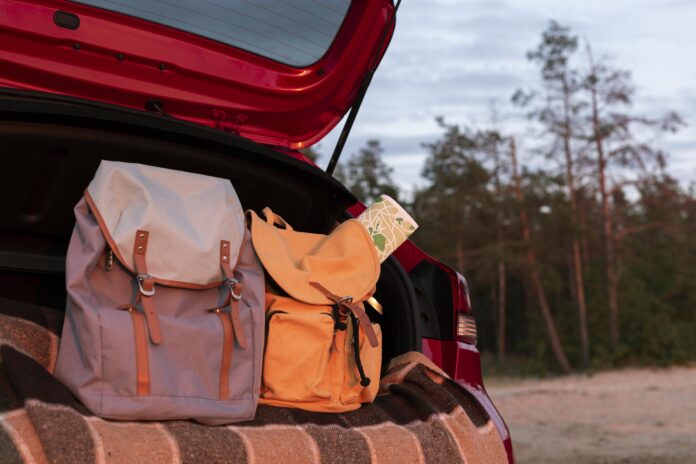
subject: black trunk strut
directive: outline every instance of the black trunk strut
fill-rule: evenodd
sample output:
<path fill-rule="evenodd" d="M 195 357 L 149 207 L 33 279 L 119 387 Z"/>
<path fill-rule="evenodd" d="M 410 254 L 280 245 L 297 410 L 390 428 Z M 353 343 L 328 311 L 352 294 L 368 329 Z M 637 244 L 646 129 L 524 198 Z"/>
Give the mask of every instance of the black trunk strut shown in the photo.
<path fill-rule="evenodd" d="M 329 174 L 333 174 L 357 115 L 365 95 L 380 61 L 379 56 L 374 59 L 375 63 L 370 65 L 362 81 L 357 95 L 344 126 L 342 130 L 330 160 L 325 171 Z M 380 39 L 376 49 L 378 54 L 382 50 L 387 38 L 388 33 L 391 29 L 391 23 L 395 20 L 395 16 L 401 2 L 401 0 L 397 0 L 393 10 Z"/>

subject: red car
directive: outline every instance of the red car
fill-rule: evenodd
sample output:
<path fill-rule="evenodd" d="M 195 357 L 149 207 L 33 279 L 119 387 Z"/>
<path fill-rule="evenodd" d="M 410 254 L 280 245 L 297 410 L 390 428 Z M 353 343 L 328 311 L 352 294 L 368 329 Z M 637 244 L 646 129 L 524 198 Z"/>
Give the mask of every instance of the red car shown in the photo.
<path fill-rule="evenodd" d="M 62 309 L 64 302 L 64 257 L 73 222 L 72 210 L 102 158 L 142 163 L 230 178 L 245 208 L 259 209 L 268 205 L 300 229 L 325 232 L 334 222 L 365 209 L 331 174 L 373 74 L 394 31 L 397 7 L 389 0 L 281 0 L 260 2 L 241 0 L 167 1 L 163 0 L 0 0 L 0 148 L 5 160 L 0 175 L 0 218 L 0 296 L 22 299 Z M 407 242 L 384 264 L 376 296 L 383 305 L 384 360 L 408 350 L 422 350 L 471 393 L 497 425 L 512 463 L 513 455 L 508 430 L 483 387 L 475 328 L 465 278 Z M 326 173 L 297 151 L 320 140 L 351 112 Z"/>

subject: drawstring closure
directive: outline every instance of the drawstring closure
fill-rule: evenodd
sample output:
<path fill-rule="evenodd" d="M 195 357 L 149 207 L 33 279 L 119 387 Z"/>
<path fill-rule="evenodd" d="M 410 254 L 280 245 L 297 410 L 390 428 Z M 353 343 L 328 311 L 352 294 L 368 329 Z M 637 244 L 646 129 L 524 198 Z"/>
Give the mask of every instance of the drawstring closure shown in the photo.
<path fill-rule="evenodd" d="M 360 356 L 359 333 L 359 322 L 356 316 L 351 312 L 349 314 L 354 329 L 353 332 L 353 346 L 354 356 L 356 364 L 360 377 L 360 385 L 364 387 L 369 386 L 371 381 L 370 378 L 366 376 L 362 364 Z"/>
<path fill-rule="evenodd" d="M 341 320 L 341 316 L 346 316 L 342 313 L 338 304 L 334 304 L 332 308 L 332 314 L 334 321 L 334 331 L 342 331 L 347 329 L 347 324 Z"/>
<path fill-rule="evenodd" d="M 329 299 L 334 302 L 333 311 L 335 322 L 335 330 L 344 330 L 348 327 L 340 318 L 350 318 L 353 328 L 353 338 L 352 342 L 355 361 L 360 377 L 360 385 L 364 387 L 370 386 L 371 380 L 365 374 L 360 355 L 359 329 L 362 324 L 370 344 L 374 347 L 378 347 L 378 341 L 368 317 L 364 310 L 359 306 L 352 302 L 352 297 L 340 297 L 332 293 L 320 284 L 316 282 L 310 282 L 310 284 L 325 295 Z"/>

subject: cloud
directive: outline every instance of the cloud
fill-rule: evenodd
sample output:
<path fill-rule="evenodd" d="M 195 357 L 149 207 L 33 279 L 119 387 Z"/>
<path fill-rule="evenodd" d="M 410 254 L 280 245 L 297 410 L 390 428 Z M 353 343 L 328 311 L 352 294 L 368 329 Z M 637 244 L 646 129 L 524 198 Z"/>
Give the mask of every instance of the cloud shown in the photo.
<path fill-rule="evenodd" d="M 673 153 L 674 168 L 693 177 L 696 166 L 696 133 L 692 130 L 696 123 L 696 62 L 689 59 L 696 39 L 696 28 L 691 27 L 693 16 L 683 11 L 696 8 L 696 2 L 673 0 L 667 3 L 644 0 L 637 4 L 628 0 L 587 0 L 583 2 L 560 2 L 548 0 L 432 0 L 403 3 L 398 14 L 396 31 L 389 49 L 374 78 L 345 149 L 345 155 L 356 151 L 370 138 L 380 138 L 385 148 L 385 160 L 395 168 L 395 178 L 406 187 L 422 182 L 419 169 L 426 155 L 421 142 L 435 140 L 442 132 L 433 119 L 441 115 L 451 122 L 486 124 L 490 119 L 490 100 L 497 99 L 503 115 L 510 112 L 509 97 L 519 87 L 526 88 L 536 82 L 537 72 L 525 58 L 525 52 L 535 46 L 543 29 L 551 18 L 568 25 L 582 38 L 590 38 L 596 55 L 615 56 L 614 65 L 631 70 L 638 91 L 634 109 L 645 113 L 662 112 L 672 109 L 680 111 L 691 126 L 675 137 L 664 137 L 663 147 Z M 331 153 L 342 124 L 322 142 L 322 152 Z M 510 128 L 524 139 L 527 134 L 518 117 L 513 119 Z"/>

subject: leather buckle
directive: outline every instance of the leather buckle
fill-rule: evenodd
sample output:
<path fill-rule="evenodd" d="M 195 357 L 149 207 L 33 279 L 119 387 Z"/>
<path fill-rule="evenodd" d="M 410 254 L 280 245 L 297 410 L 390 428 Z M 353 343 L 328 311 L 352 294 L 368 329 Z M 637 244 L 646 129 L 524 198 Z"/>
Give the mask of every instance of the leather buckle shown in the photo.
<path fill-rule="evenodd" d="M 140 293 L 145 296 L 153 296 L 155 293 L 155 287 L 154 284 L 151 290 L 146 290 L 144 289 L 142 284 L 144 280 L 153 278 L 152 277 L 152 276 L 148 274 L 139 274 L 137 277 L 138 284 Z"/>
<path fill-rule="evenodd" d="M 230 288 L 230 293 L 232 297 L 236 300 L 240 300 L 242 297 L 241 293 L 239 294 L 235 293 L 234 289 L 237 284 L 239 284 L 239 280 L 232 278 L 228 278 L 227 282 Z"/>
<path fill-rule="evenodd" d="M 346 305 L 353 302 L 352 296 L 346 296 L 339 299 L 336 303 L 337 308 L 339 313 L 342 317 L 346 317 L 353 311 Z"/>

